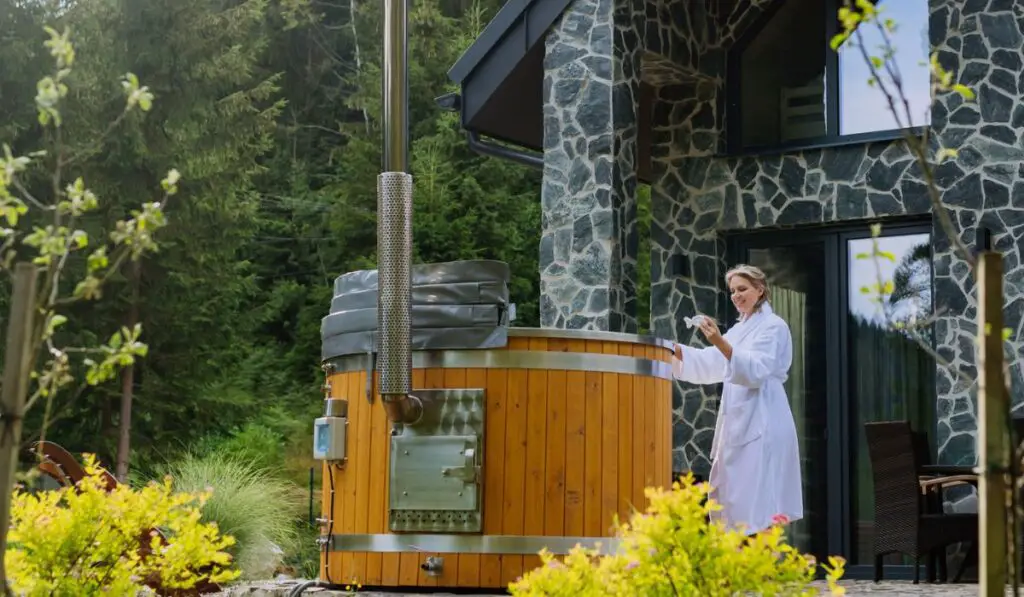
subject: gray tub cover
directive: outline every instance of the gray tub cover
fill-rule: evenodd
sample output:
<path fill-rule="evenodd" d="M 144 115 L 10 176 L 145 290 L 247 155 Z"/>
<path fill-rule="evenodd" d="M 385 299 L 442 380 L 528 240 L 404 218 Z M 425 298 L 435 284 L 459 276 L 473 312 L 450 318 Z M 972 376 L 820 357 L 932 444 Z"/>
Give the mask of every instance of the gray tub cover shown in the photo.
<path fill-rule="evenodd" d="M 412 270 L 411 346 L 413 350 L 473 349 L 495 348 L 506 345 L 509 320 L 509 291 L 510 269 L 505 262 L 487 260 L 474 260 L 415 265 Z M 377 270 L 362 270 L 343 274 L 336 279 L 330 311 L 321 324 L 322 359 L 377 351 Z"/>

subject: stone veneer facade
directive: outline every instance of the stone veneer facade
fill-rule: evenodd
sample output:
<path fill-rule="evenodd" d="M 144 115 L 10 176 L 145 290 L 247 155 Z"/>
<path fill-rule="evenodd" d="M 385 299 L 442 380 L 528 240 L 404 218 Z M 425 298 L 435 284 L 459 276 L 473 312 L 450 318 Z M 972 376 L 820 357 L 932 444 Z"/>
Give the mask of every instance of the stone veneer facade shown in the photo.
<path fill-rule="evenodd" d="M 723 318 L 724 232 L 927 213 L 932 210 L 916 166 L 900 142 L 883 142 L 747 157 L 723 157 L 725 116 L 722 110 L 726 53 L 733 42 L 773 0 L 741 1 L 729 16 L 715 13 L 716 0 L 648 0 L 643 52 L 618 45 L 634 38 L 636 9 L 613 11 L 606 1 L 577 0 L 549 39 L 545 81 L 544 235 L 541 248 L 544 327 L 634 330 L 635 274 L 635 177 L 627 169 L 635 162 L 636 106 L 615 103 L 636 97 L 635 67 L 638 60 L 643 80 L 657 87 L 652 126 L 651 320 L 654 335 L 684 342 L 694 341 L 681 318 L 699 311 Z M 1024 263 L 1024 102 L 1024 4 L 1010 0 L 930 0 L 930 40 L 944 65 L 979 93 L 976 103 L 966 104 L 956 95 L 942 95 L 932 109 L 932 129 L 946 147 L 960 147 L 960 156 L 937 171 L 943 200 L 966 244 L 972 246 L 977 224 L 993 229 L 993 246 L 1004 254 L 1006 323 L 1013 331 L 1011 357 L 1024 352 Z M 967 264 L 954 255 L 937 222 L 933 231 L 935 307 L 946 314 L 935 324 L 938 352 L 962 370 L 974 373 L 975 301 Z M 941 462 L 973 462 L 976 422 L 975 387 L 937 367 L 936 441 Z M 716 388 L 675 384 L 674 467 L 706 473 L 717 402 Z M 603 14 L 630 15 L 614 21 L 618 32 L 613 57 L 624 57 L 622 74 L 597 80 L 629 89 L 629 93 L 577 93 L 569 98 L 556 90 L 583 86 L 564 82 L 607 54 L 602 35 L 577 28 L 567 36 L 567 23 L 597 22 Z M 582 132 L 574 123 L 595 110 L 609 118 L 605 129 Z M 1011 370 L 1015 407 L 1024 402 L 1021 358 L 1016 357 Z M 692 264 L 685 278 L 666 271 L 670 257 L 683 254 Z M 586 142 L 609 133 L 619 141 Z M 586 184 L 579 185 L 585 167 L 594 174 Z"/>

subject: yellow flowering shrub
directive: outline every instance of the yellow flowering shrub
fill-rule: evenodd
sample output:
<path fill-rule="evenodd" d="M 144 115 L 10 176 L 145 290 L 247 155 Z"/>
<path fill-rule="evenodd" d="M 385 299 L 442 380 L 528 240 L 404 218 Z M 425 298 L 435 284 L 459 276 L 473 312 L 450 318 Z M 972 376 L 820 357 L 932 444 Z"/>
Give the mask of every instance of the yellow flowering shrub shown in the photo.
<path fill-rule="evenodd" d="M 814 557 L 802 554 L 784 541 L 784 517 L 777 517 L 773 527 L 749 539 L 743 532 L 728 529 L 720 522 L 708 523 L 707 515 L 721 508 L 709 498 L 710 486 L 706 483 L 696 484 L 690 475 L 669 490 L 646 489 L 650 504 L 645 512 L 636 512 L 618 533 L 620 548 L 613 554 L 605 556 L 578 546 L 560 562 L 547 552 L 541 552 L 542 565 L 509 586 L 512 596 L 564 596 L 569 597 L 614 596 L 731 597 L 737 595 L 782 596 L 810 596 L 819 594 L 817 586 L 812 585 L 817 567 Z M 837 584 L 843 573 L 844 560 L 832 556 L 824 567 L 830 593 L 840 596 L 845 590 Z"/>
<path fill-rule="evenodd" d="M 107 492 L 94 456 L 85 455 L 86 477 L 75 487 L 33 494 L 17 489 L 13 496 L 8 548 L 5 557 L 11 587 L 17 595 L 43 596 L 137 595 L 145 586 L 160 587 L 161 592 L 192 588 L 202 583 L 223 583 L 237 578 L 238 573 L 230 569 L 231 559 L 226 549 L 234 543 L 233 537 L 220 535 L 217 525 L 201 523 L 200 508 L 207 494 L 173 493 L 170 478 L 136 489 L 123 484 Z"/>

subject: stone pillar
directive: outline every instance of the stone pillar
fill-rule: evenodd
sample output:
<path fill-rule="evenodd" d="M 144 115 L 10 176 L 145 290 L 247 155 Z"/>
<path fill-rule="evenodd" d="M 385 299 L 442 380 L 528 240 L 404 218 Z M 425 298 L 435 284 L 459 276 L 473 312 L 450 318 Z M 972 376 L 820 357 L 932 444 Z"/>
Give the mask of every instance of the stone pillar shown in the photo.
<path fill-rule="evenodd" d="M 544 168 L 542 192 L 542 235 L 540 247 L 541 327 L 636 332 L 636 269 L 637 103 L 644 14 L 641 0 L 575 0 L 547 35 L 544 68 Z"/>

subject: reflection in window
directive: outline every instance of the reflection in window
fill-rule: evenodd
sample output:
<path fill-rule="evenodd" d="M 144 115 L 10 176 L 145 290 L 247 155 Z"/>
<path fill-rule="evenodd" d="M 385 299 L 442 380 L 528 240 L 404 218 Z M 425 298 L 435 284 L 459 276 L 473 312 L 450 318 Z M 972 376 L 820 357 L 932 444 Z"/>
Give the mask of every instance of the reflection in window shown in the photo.
<path fill-rule="evenodd" d="M 902 82 L 903 91 L 909 101 L 911 121 L 907 123 L 905 110 L 901 109 L 900 114 L 903 126 L 922 126 L 930 123 L 930 74 L 929 70 L 928 7 L 926 2 L 914 0 L 882 0 L 877 3 L 886 18 L 892 18 L 898 25 L 894 33 L 889 34 L 889 40 L 895 52 L 893 62 Z M 885 96 L 878 87 L 868 85 L 871 74 L 858 48 L 849 47 L 839 50 L 840 121 L 839 134 L 848 135 L 901 128 L 891 111 Z M 874 55 L 881 55 L 880 47 L 884 40 L 874 24 L 860 28 L 858 43 Z"/>
<path fill-rule="evenodd" d="M 837 12 L 845 0 L 784 0 L 768 19 L 734 47 L 730 55 L 732 76 L 736 77 L 735 97 L 730 99 L 737 129 L 730 133 L 730 143 L 739 149 L 805 142 L 834 140 L 842 136 L 893 130 L 900 128 L 890 110 L 885 96 L 877 86 L 868 86 L 870 72 L 858 48 L 844 47 L 837 53 L 830 46 L 830 35 L 838 30 Z M 903 126 L 921 126 L 930 123 L 927 113 L 930 103 L 930 75 L 928 67 L 928 0 L 877 0 L 883 18 L 892 18 L 899 25 L 890 38 L 896 52 L 895 65 L 913 115 L 910 123 L 903 122 Z M 881 35 L 872 23 L 859 31 L 860 41 L 872 55 L 880 55 Z"/>
<path fill-rule="evenodd" d="M 824 78 L 825 72 L 824 56 L 820 50 L 826 42 L 823 24 L 826 18 L 825 5 L 819 0 L 791 0 L 785 3 L 743 51 L 741 62 L 741 101 L 743 146 L 759 146 L 800 139 L 825 136 Z"/>
<path fill-rule="evenodd" d="M 858 259 L 857 255 L 872 254 L 872 238 L 847 241 L 848 287 L 847 342 L 853 447 L 851 456 L 853 537 L 854 564 L 871 564 L 873 560 L 874 499 L 871 465 L 864 432 L 864 422 L 895 420 L 908 420 L 915 431 L 928 433 L 929 445 L 935 445 L 935 362 L 922 344 L 928 338 L 926 329 L 914 333 L 896 330 L 892 324 L 898 322 L 919 324 L 927 321 L 932 311 L 930 234 L 916 234 L 878 238 L 878 250 L 892 255 L 894 259 Z M 892 291 L 881 305 L 876 292 L 864 293 L 861 289 L 880 282 L 892 281 Z"/>
<path fill-rule="evenodd" d="M 931 257 L 930 234 L 914 234 L 877 238 L 877 248 L 879 253 L 891 255 L 894 259 L 882 257 L 876 259 L 857 257 L 873 254 L 872 238 L 849 240 L 850 302 L 850 314 L 859 320 L 876 325 L 914 322 L 926 319 L 931 313 Z M 861 290 L 891 281 L 892 287 L 885 301 L 881 302 L 876 291 L 866 293 Z"/>

